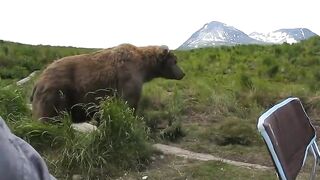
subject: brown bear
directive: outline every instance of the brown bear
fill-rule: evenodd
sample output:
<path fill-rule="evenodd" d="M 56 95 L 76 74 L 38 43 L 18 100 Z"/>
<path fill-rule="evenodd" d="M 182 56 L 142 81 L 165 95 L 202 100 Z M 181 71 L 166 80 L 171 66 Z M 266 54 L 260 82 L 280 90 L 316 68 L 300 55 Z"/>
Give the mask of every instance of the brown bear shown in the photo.
<path fill-rule="evenodd" d="M 179 80 L 183 78 L 185 74 L 177 65 L 177 57 L 165 46 L 153 46 L 139 47 L 129 44 L 125 44 L 114 47 L 87 54 L 65 57 L 56 61 L 51 64 L 43 71 L 35 85 L 31 96 L 33 116 L 38 119 L 47 121 L 57 116 L 60 111 L 66 111 L 70 113 L 73 122 L 82 122 L 90 120 L 84 108 L 77 104 L 98 103 L 98 97 L 104 97 L 112 94 L 113 90 L 128 103 L 128 105 L 136 110 L 141 94 L 143 83 L 159 77 Z"/>

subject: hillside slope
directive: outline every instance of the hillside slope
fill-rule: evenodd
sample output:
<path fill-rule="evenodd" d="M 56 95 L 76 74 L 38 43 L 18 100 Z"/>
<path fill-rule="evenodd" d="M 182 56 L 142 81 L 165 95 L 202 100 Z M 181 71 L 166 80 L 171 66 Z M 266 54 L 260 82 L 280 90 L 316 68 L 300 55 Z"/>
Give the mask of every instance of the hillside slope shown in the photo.
<path fill-rule="evenodd" d="M 90 49 L 70 47 L 60 47 L 54 46 L 36 45 L 38 46 L 24 44 L 5 41 L 0 40 L 0 78 L 4 81 L 9 81 L 12 79 L 21 79 L 36 70 L 39 70 L 52 61 L 66 56 L 91 52 L 95 49 Z"/>

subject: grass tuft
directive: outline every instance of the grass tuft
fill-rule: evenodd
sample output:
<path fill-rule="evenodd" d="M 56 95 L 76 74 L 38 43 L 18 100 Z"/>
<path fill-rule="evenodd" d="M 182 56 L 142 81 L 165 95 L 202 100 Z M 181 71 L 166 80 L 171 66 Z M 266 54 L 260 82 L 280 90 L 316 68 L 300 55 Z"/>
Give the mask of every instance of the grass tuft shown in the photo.
<path fill-rule="evenodd" d="M 132 109 L 129 108 L 127 104 L 113 97 L 112 98 L 108 98 L 101 102 L 99 111 L 94 115 L 100 119 L 100 124 L 97 131 L 87 134 L 78 133 L 76 136 L 73 136 L 73 131 L 68 132 L 71 133 L 67 139 L 64 147 L 61 152 L 61 157 L 57 163 L 66 170 L 64 173 L 71 174 L 80 174 L 84 177 L 91 178 L 104 178 L 116 175 L 123 170 L 130 169 L 138 170 L 144 167 L 145 163 L 147 163 L 150 155 L 151 155 L 151 147 L 148 142 L 148 130 L 145 126 L 142 118 L 135 116 Z"/>

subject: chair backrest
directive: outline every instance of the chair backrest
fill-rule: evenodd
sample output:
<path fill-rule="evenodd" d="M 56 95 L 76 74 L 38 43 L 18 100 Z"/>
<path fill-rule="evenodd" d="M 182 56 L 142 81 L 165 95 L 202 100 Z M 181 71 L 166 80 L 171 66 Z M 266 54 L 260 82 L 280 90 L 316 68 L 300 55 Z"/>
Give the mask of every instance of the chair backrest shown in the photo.
<path fill-rule="evenodd" d="M 266 143 L 278 173 L 278 176 L 282 179 L 295 179 L 297 176 L 305 161 L 308 150 L 310 150 L 319 157 L 319 151 L 315 142 L 316 137 L 315 130 L 300 101 L 298 98 L 289 98 L 276 105 L 260 116 L 258 123 L 258 128 Z"/>

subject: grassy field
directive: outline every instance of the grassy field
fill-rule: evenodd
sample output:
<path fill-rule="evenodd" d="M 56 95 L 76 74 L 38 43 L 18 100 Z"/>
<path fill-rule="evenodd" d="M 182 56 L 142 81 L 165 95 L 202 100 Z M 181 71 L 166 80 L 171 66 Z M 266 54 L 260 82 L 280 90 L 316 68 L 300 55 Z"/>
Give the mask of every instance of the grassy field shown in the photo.
<path fill-rule="evenodd" d="M 315 125 L 319 124 L 320 98 L 319 94 L 320 66 L 320 37 L 315 37 L 294 45 L 287 44 L 263 46 L 253 45 L 209 48 L 186 51 L 174 51 L 179 59 L 179 63 L 186 73 L 185 79 L 178 81 L 158 79 L 144 85 L 138 117 L 133 116 L 132 111 L 123 103 L 111 98 L 105 100 L 99 108 L 99 113 L 104 119 L 99 131 L 92 134 L 81 134 L 73 131 L 70 127 L 70 121 L 68 115 L 60 115 L 64 123 L 60 124 L 43 124 L 31 119 L 31 113 L 26 106 L 33 83 L 32 81 L 20 87 L 14 85 L 7 87 L 35 70 L 40 70 L 53 60 L 64 56 L 90 52 L 95 50 L 66 47 L 32 46 L 0 41 L 0 114 L 7 122 L 14 133 L 30 142 L 43 156 L 47 162 L 52 173 L 60 179 L 69 179 L 75 174 L 80 174 L 87 179 L 139 179 L 145 175 L 152 179 L 276 179 L 275 171 L 266 171 L 250 170 L 225 164 L 220 162 L 200 162 L 162 155 L 152 149 L 149 144 L 160 142 L 198 152 L 207 153 L 232 160 L 273 166 L 265 146 L 256 129 L 257 118 L 268 108 L 277 102 L 289 96 L 297 96 L 301 99 Z M 124 130 L 119 134 L 119 128 Z"/>

